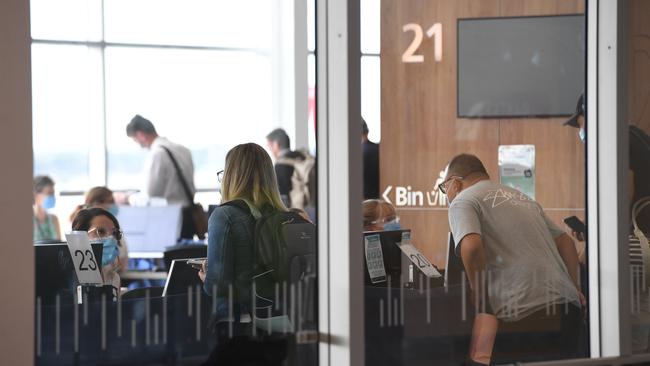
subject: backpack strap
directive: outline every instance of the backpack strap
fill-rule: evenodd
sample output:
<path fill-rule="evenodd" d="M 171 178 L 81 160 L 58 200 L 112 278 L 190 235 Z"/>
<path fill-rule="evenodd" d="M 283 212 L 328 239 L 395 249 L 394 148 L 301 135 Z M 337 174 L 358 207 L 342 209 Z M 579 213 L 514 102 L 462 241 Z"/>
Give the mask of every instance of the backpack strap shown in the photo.
<path fill-rule="evenodd" d="M 246 199 L 236 199 L 234 200 L 225 202 L 220 205 L 223 206 L 229 206 L 236 207 L 245 212 L 251 215 L 256 221 L 263 216 L 259 209 L 248 200 Z"/>

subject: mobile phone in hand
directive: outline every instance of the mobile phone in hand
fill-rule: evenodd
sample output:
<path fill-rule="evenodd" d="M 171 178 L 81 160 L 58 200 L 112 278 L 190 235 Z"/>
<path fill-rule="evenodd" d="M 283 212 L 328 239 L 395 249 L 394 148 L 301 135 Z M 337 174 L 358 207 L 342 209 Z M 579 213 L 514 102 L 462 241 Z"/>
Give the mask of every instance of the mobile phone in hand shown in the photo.
<path fill-rule="evenodd" d="M 187 264 L 191 266 L 193 268 L 197 270 L 201 270 L 203 267 L 203 263 L 205 262 L 206 258 L 194 258 L 196 259 L 191 259 L 187 260 Z"/>
<path fill-rule="evenodd" d="M 579 234 L 586 234 L 586 225 L 579 219 L 575 216 L 570 216 L 572 217 L 568 217 L 563 220 L 566 225 L 574 231 Z"/>

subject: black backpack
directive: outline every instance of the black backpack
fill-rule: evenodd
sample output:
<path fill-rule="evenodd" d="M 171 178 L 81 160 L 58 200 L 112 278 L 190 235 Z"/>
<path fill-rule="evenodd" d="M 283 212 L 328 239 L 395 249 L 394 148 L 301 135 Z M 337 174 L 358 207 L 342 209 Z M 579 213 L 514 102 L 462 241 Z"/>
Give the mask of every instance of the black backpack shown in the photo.
<path fill-rule="evenodd" d="M 254 216 L 245 200 L 235 200 L 223 204 L 236 207 L 255 217 L 254 246 L 255 265 L 252 285 L 254 294 L 253 331 L 265 333 L 295 333 L 317 329 L 317 283 L 316 240 L 315 225 L 294 212 L 283 212 L 268 208 L 263 210 L 260 217 Z"/>

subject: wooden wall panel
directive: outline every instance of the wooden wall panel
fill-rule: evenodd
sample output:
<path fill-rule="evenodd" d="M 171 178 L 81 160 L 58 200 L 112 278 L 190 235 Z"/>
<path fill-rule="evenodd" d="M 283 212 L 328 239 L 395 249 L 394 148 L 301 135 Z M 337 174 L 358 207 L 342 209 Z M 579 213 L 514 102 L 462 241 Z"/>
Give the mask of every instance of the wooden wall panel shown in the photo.
<path fill-rule="evenodd" d="M 629 67 L 628 88 L 629 114 L 628 116 L 630 123 L 636 125 L 648 133 L 650 133 L 650 1 L 644 0 L 629 0 L 629 25 L 628 38 L 629 46 L 628 63 Z"/>
<path fill-rule="evenodd" d="M 584 213 L 584 147 L 577 138 L 577 130 L 561 126 L 563 119 L 461 119 L 456 117 L 457 18 L 572 14 L 584 12 L 584 2 L 580 0 L 382 0 L 381 5 L 381 70 L 382 140 L 380 146 L 382 191 L 389 186 L 408 186 L 420 191 L 433 190 L 435 181 L 450 158 L 461 152 L 473 153 L 483 160 L 490 175 L 498 179 L 497 153 L 499 144 L 535 144 L 537 171 L 536 184 L 539 201 L 552 213 L 551 217 L 559 224 L 570 213 Z M 444 267 L 448 226 L 446 207 L 397 207 L 403 226 L 413 230 L 413 241 L 424 254 L 439 267 Z M 409 64 L 401 62 L 401 56 L 413 39 L 413 32 L 402 32 L 402 26 L 408 23 L 419 23 L 425 31 L 437 21 L 443 24 L 443 62 L 434 62 L 434 42 L 425 38 L 417 52 L 425 57 L 425 63 Z"/>

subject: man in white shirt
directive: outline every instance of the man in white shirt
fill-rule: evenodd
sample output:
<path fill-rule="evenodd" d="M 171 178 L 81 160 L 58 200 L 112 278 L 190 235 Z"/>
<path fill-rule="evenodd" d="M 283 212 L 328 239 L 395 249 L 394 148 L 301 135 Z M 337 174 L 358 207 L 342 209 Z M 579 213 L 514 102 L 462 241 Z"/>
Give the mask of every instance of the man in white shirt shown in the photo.
<path fill-rule="evenodd" d="M 526 195 L 510 187 L 491 181 L 482 162 L 475 155 L 461 154 L 453 158 L 449 164 L 445 180 L 438 186 L 449 199 L 449 222 L 456 244 L 456 254 L 461 256 L 478 314 L 474 329 L 479 334 L 483 324 L 499 324 L 493 355 L 497 362 L 530 361 L 584 357 L 583 307 L 586 301 L 580 290 L 578 256 L 572 239 L 545 214 L 541 205 Z M 476 333 L 475 338 L 478 342 L 485 341 Z"/>
<path fill-rule="evenodd" d="M 193 224 L 189 208 L 192 204 L 195 192 L 194 179 L 194 167 L 190 150 L 185 147 L 170 141 L 163 137 L 158 136 L 154 125 L 148 120 L 137 114 L 127 126 L 126 131 L 129 136 L 142 147 L 149 149 L 150 153 L 144 165 L 144 184 L 140 195 L 130 197 L 130 202 L 138 204 L 148 204 L 152 198 L 164 198 L 168 204 L 181 204 L 183 208 L 183 223 L 181 231 L 181 238 L 192 239 L 194 234 Z M 187 186 L 187 192 L 176 168 L 173 160 L 175 160 Z"/>

